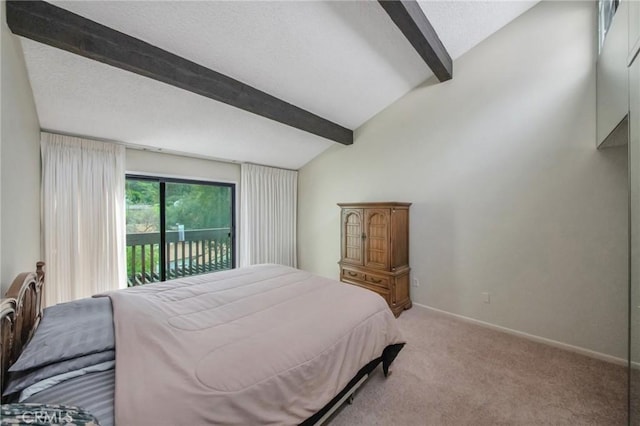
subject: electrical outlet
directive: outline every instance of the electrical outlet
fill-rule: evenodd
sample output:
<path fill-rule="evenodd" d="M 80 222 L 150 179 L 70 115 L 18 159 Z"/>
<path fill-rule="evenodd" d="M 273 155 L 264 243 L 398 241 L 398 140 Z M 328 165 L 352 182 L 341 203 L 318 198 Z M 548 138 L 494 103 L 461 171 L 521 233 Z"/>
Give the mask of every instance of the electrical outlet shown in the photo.
<path fill-rule="evenodd" d="M 418 279 L 417 278 L 413 278 L 412 281 L 412 287 L 419 287 L 420 285 L 420 283 Z"/>
<path fill-rule="evenodd" d="M 480 294 L 483 296 L 483 302 L 487 304 L 490 304 L 491 300 L 490 299 L 490 293 L 488 292 L 484 292 Z"/>

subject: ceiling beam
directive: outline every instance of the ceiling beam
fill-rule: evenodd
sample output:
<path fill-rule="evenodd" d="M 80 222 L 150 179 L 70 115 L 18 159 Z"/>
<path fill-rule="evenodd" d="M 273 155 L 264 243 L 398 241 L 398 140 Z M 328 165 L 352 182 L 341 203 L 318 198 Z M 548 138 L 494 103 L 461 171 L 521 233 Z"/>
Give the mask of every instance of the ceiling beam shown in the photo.
<path fill-rule="evenodd" d="M 6 2 L 6 18 L 9 28 L 15 34 L 125 70 L 160 81 L 296 128 L 348 146 L 353 143 L 353 131 L 229 77 L 135 38 L 43 1 L 17 1 L 11 0 Z"/>
<path fill-rule="evenodd" d="M 380 4 L 393 21 L 413 46 L 414 48 L 441 82 L 446 81 L 451 79 L 453 74 L 453 67 L 452 60 L 433 27 L 423 12 L 418 3 L 414 0 L 379 0 Z"/>

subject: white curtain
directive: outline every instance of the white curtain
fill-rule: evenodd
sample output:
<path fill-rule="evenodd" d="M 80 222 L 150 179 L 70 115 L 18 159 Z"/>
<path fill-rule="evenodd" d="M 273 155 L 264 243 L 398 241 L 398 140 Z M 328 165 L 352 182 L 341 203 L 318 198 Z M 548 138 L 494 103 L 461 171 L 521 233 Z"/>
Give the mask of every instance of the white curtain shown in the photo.
<path fill-rule="evenodd" d="M 240 265 L 245 266 L 263 263 L 275 263 L 295 267 L 297 266 L 296 246 L 297 171 L 286 170 L 248 164 L 241 164 L 241 222 Z"/>
<path fill-rule="evenodd" d="M 45 304 L 49 305 L 85 297 L 126 286 L 125 232 L 125 152 L 123 146 L 110 143 L 86 140 L 79 138 L 47 133 L 41 133 L 42 170 L 42 218 L 44 254 L 46 265 L 46 275 Z"/>

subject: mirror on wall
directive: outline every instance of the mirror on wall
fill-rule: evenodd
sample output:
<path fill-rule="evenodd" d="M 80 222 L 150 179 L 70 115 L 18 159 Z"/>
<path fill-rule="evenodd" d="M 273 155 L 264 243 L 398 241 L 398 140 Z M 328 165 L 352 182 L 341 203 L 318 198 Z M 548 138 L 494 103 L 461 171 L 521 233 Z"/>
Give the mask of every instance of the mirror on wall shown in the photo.
<path fill-rule="evenodd" d="M 640 426 L 640 60 L 638 53 L 640 49 L 640 2 L 625 0 L 599 0 L 599 55 L 596 69 L 597 115 L 597 147 L 603 148 L 628 144 L 629 194 L 629 307 L 629 330 L 628 393 L 629 397 L 628 416 L 629 425 Z"/>
<path fill-rule="evenodd" d="M 640 426 L 640 60 L 639 56 L 640 48 L 640 2 L 633 1 L 628 3 L 628 53 L 627 58 L 629 95 L 629 147 L 630 221 L 630 253 L 629 334 L 629 425 Z"/>
<path fill-rule="evenodd" d="M 630 228 L 631 232 L 630 263 L 630 322 L 629 345 L 630 351 L 629 355 L 630 363 L 629 367 L 630 425 L 640 425 L 640 60 L 636 59 L 629 69 L 630 95 L 630 112 L 629 157 L 630 189 Z"/>

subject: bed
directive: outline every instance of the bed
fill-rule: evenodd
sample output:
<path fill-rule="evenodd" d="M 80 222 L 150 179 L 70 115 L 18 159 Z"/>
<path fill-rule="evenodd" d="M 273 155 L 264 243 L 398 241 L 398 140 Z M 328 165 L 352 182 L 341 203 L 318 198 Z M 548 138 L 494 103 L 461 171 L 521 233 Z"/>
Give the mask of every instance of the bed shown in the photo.
<path fill-rule="evenodd" d="M 370 372 L 381 363 L 386 376 L 391 364 L 405 343 L 387 303 L 375 293 L 281 265 L 259 265 L 125 289 L 47 308 L 42 312 L 40 308 L 44 273 L 40 263 L 37 272 L 18 276 L 2 303 L 2 345 L 3 399 L 30 403 L 62 404 L 84 408 L 95 416 L 101 425 L 154 424 L 219 424 L 232 425 L 255 424 L 319 424 L 361 384 Z"/>

